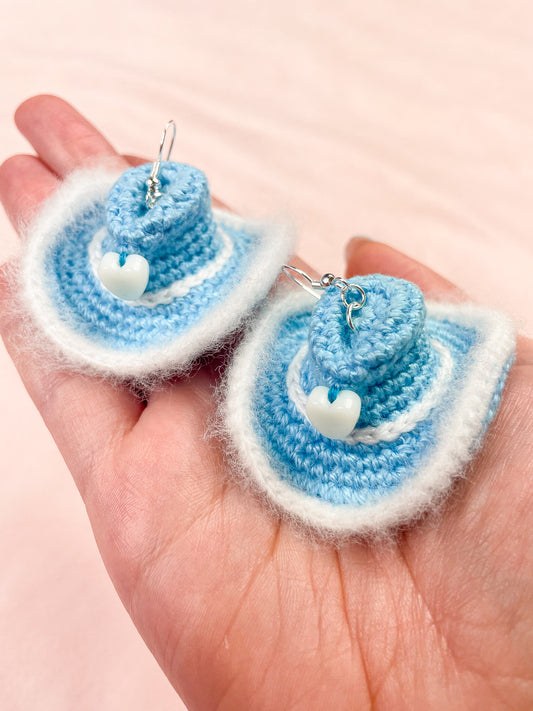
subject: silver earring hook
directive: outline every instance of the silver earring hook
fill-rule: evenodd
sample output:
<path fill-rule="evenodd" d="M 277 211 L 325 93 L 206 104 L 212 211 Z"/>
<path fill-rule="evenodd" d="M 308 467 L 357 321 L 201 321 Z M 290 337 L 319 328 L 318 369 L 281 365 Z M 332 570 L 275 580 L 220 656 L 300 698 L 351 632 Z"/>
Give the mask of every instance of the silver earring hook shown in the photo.
<path fill-rule="evenodd" d="M 355 326 L 353 320 L 354 313 L 360 310 L 365 304 L 367 299 L 366 293 L 362 287 L 356 284 L 351 283 L 340 277 L 337 277 L 330 273 L 325 274 L 317 280 L 312 279 L 307 273 L 300 269 L 289 265 L 282 265 L 282 271 L 288 278 L 317 299 L 321 299 L 321 294 L 317 293 L 326 289 L 332 285 L 340 289 L 342 302 L 346 308 L 346 321 L 351 330 L 355 330 Z M 355 301 L 348 301 L 347 296 L 348 292 L 355 292 L 359 295 L 360 299 Z"/>
<path fill-rule="evenodd" d="M 163 153 L 168 131 L 171 126 L 172 130 L 172 135 L 169 148 L 165 160 L 169 161 L 176 135 L 176 123 L 171 118 L 167 123 L 162 133 L 159 149 L 158 156 L 152 167 L 149 178 L 146 182 L 147 187 L 146 202 L 148 209 L 153 208 L 162 194 L 159 189 L 160 183 L 158 177 L 161 165 Z"/>
<path fill-rule="evenodd" d="M 320 281 L 314 280 L 302 270 L 296 267 L 288 265 L 283 265 L 282 268 L 283 273 L 292 281 L 317 299 L 321 298 L 317 291 L 323 288 Z M 300 279 L 294 275 L 296 274 L 303 279 Z"/>

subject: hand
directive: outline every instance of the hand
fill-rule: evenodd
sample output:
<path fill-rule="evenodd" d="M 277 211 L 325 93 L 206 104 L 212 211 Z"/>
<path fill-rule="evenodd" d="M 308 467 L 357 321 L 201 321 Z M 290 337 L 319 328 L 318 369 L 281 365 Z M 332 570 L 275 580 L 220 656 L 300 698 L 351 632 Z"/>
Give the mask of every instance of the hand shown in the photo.
<path fill-rule="evenodd" d="M 3 338 L 27 388 L 65 458 L 83 498 L 103 560 L 127 611 L 173 685 L 191 710 L 270 710 L 425 709 L 524 709 L 533 707 L 533 342 L 520 338 L 517 362 L 510 374 L 499 414 L 490 429 L 485 446 L 438 514 L 428 516 L 390 541 L 370 544 L 352 541 L 339 548 L 307 538 L 264 509 L 254 496 L 228 478 L 220 444 L 202 435 L 215 407 L 213 392 L 214 370 L 205 366 L 188 379 L 174 380 L 154 392 L 145 406 L 126 389 L 68 372 L 50 371 L 26 349 L 16 347 L 22 337 L 10 303 L 13 297 L 7 272 L 3 276 L 0 321 Z M 14 225 L 25 223 L 71 169 L 99 161 L 124 169 L 132 162 L 118 156 L 106 140 L 69 105 L 54 97 L 42 96 L 25 101 L 16 114 L 17 125 L 34 147 L 38 156 L 14 156 L 0 168 L 0 196 Z M 361 240 L 349 243 L 347 274 L 379 271 L 414 280 L 423 290 L 444 294 L 455 288 L 430 270 L 382 244 Z"/>

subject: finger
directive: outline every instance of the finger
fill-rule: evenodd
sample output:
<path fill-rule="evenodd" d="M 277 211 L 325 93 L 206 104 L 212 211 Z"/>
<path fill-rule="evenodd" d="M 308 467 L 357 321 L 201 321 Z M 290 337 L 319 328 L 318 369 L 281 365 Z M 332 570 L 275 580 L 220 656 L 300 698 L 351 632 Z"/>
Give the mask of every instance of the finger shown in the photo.
<path fill-rule="evenodd" d="M 0 316 L 0 328 L 8 350 L 27 388 L 63 453 L 81 488 L 85 486 L 89 464 L 98 452 L 105 451 L 105 443 L 128 431 L 137 421 L 143 409 L 139 401 L 128 390 L 56 369 L 43 378 L 41 359 L 32 357 L 31 349 L 23 345 L 24 335 L 22 331 L 10 285 L 5 280 L 1 283 L 3 312 Z M 59 180 L 40 159 L 33 156 L 17 156 L 8 160 L 0 169 L 0 194 L 10 218 L 17 226 L 30 219 L 35 211 L 59 184 Z M 84 152 L 70 151 L 69 156 L 74 159 L 71 165 L 104 155 L 116 157 L 115 153 L 92 126 L 67 104 L 53 97 L 37 97 L 23 104 L 17 116 L 22 125 L 36 112 L 42 117 L 53 107 L 55 117 L 72 124 L 58 140 L 77 141 L 71 130 L 73 125 L 80 125 L 93 136 L 94 140 L 86 142 Z M 59 174 L 66 168 L 58 163 L 54 151 L 58 136 L 49 130 L 43 142 L 39 127 L 32 124 L 30 131 L 36 148 L 44 151 L 53 167 Z M 130 161 L 120 158 L 124 166 L 146 162 L 129 156 Z"/>
<path fill-rule="evenodd" d="M 464 299 L 465 295 L 458 287 L 428 267 L 387 245 L 363 237 L 351 239 L 346 248 L 347 266 L 346 270 L 347 276 L 360 275 L 371 273 L 383 273 L 407 279 L 415 283 L 426 293 L 445 294 L 455 298 Z M 533 339 L 520 334 L 517 339 L 517 364 L 533 366 Z"/>
<path fill-rule="evenodd" d="M 128 390 L 99 380 L 64 371 L 43 360 L 32 341 L 28 341 L 25 320 L 21 315 L 15 296 L 14 278 L 5 267 L 0 273 L 0 332 L 7 350 L 13 361 L 27 390 L 37 407 L 79 485 L 83 476 L 93 468 L 97 460 L 104 460 L 104 453 L 108 448 L 111 455 L 115 443 L 135 425 L 143 409 L 139 400 Z"/>
<path fill-rule="evenodd" d="M 91 470 L 102 451 L 112 456 L 113 444 L 136 423 L 143 409 L 137 398 L 126 389 L 62 370 L 46 361 L 46 377 L 43 377 L 43 360 L 28 339 L 28 330 L 14 294 L 13 280 L 4 274 L 0 282 L 1 311 L 0 316 L 0 333 L 28 391 L 41 413 L 78 483 L 82 483 L 82 474 Z M 98 131 L 69 105 L 57 98 L 44 96 L 29 100 L 21 106 L 15 117 L 20 128 L 41 155 L 43 161 L 31 156 L 19 156 L 8 160 L 0 170 L 0 193 L 10 218 L 19 225 L 22 218 L 25 222 L 59 183 L 52 171 L 61 177 L 74 168 L 102 159 L 112 162 L 115 167 L 127 167 L 127 162 L 120 158 Z"/>
<path fill-rule="evenodd" d="M 58 97 L 47 95 L 39 95 L 26 100 L 16 111 L 15 121 L 22 134 L 27 138 L 45 164 L 60 177 L 64 177 L 76 168 L 104 162 L 111 168 L 123 168 L 128 165 L 96 128 L 68 103 Z"/>
<path fill-rule="evenodd" d="M 434 293 L 439 294 L 445 293 L 456 298 L 465 297 L 460 289 L 452 283 L 429 268 L 395 249 L 385 244 L 362 237 L 351 239 L 346 248 L 347 270 L 347 276 L 380 273 L 394 276 L 408 280 L 418 285 L 423 292 L 430 294 Z"/>
<path fill-rule="evenodd" d="M 53 192 L 59 184 L 58 180 L 40 160 L 34 156 L 26 155 L 16 155 L 5 161 L 0 167 L 0 199 L 9 218 L 15 229 L 19 230 L 23 225 L 28 223 L 35 212 L 41 205 Z"/>
<path fill-rule="evenodd" d="M 135 167 L 142 165 L 148 162 L 146 159 L 140 157 L 127 154 L 124 154 L 121 156 L 130 166 Z"/>

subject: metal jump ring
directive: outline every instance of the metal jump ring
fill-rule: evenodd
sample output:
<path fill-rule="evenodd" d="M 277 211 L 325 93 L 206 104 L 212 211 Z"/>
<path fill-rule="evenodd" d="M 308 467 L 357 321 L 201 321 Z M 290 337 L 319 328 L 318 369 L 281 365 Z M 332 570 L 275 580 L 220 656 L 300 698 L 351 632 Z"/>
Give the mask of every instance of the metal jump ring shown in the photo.
<path fill-rule="evenodd" d="M 341 289 L 341 296 L 343 303 L 346 307 L 346 320 L 349 326 L 352 330 L 356 330 L 353 321 L 353 312 L 359 311 L 366 303 L 366 292 L 357 284 L 346 283 L 346 286 Z M 346 294 L 349 290 L 356 291 L 360 294 L 361 300 L 357 301 L 348 302 L 346 298 Z"/>
<path fill-rule="evenodd" d="M 365 305 L 366 301 L 366 294 L 362 287 L 356 284 L 347 283 L 347 285 L 341 289 L 341 296 L 343 303 L 346 307 L 353 306 L 355 310 L 359 310 Z M 357 291 L 361 297 L 361 300 L 359 301 L 348 302 L 346 298 L 346 292 L 350 290 Z"/>

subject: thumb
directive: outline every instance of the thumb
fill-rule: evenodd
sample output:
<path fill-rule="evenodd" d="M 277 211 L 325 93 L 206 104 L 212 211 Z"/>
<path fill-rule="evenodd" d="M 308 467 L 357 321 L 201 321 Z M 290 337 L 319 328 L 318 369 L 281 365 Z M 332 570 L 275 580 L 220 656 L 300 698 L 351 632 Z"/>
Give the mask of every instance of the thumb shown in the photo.
<path fill-rule="evenodd" d="M 464 299 L 464 294 L 458 287 L 423 264 L 395 249 L 383 243 L 364 237 L 355 237 L 348 242 L 345 252 L 347 277 L 372 273 L 378 273 L 385 274 L 408 280 L 416 284 L 427 295 L 446 295 L 457 298 Z"/>

